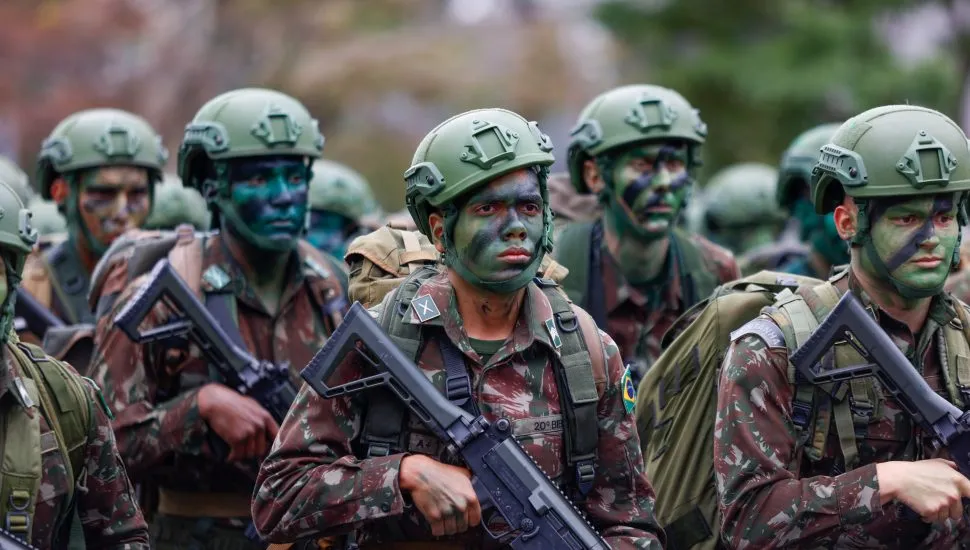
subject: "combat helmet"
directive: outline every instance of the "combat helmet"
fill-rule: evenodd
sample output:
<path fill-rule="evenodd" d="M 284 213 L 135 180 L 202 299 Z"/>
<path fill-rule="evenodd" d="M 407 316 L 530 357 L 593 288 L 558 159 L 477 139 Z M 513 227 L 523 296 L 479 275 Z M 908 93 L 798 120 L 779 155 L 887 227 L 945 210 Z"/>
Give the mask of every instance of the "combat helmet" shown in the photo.
<path fill-rule="evenodd" d="M 503 109 L 492 108 L 469 111 L 455 116 L 435 127 L 420 143 L 413 157 L 411 167 L 403 174 L 406 183 L 405 200 L 408 210 L 420 231 L 430 239 L 434 239 L 429 222 L 429 214 L 437 210 L 443 214 L 445 222 L 444 241 L 445 247 L 444 262 L 467 280 L 474 281 L 474 277 L 457 257 L 452 240 L 453 233 L 458 214 L 457 199 L 501 176 L 525 168 L 533 169 L 538 177 L 543 203 L 543 235 L 531 264 L 513 279 L 499 282 L 481 281 L 475 284 L 485 289 L 501 293 L 523 287 L 534 277 L 544 255 L 551 250 L 553 225 L 547 190 L 548 167 L 554 162 L 552 141 L 539 128 L 536 122 L 531 122 L 513 112 Z"/>
<path fill-rule="evenodd" d="M 6 267 L 7 295 L 0 308 L 0 342 L 6 341 L 13 325 L 15 313 L 16 288 L 20 283 L 25 262 L 38 238 L 37 231 L 32 227 L 31 214 L 14 190 L 8 185 L 0 183 L 0 251 L 0 255 Z"/>
<path fill-rule="evenodd" d="M 160 180 L 168 155 L 161 138 L 143 117 L 121 110 L 104 108 L 80 111 L 69 116 L 59 123 L 42 144 L 37 163 L 36 183 L 44 199 L 51 199 L 51 187 L 56 177 L 85 169 L 109 166 L 136 166 L 148 169 L 150 185 Z"/>
<path fill-rule="evenodd" d="M 143 229 L 173 229 L 182 224 L 190 224 L 198 230 L 203 231 L 209 229 L 210 214 L 201 195 L 198 190 L 183 186 L 181 181 L 175 174 L 165 174 L 162 183 L 154 188 L 154 207 L 143 225 Z"/>
<path fill-rule="evenodd" d="M 594 98 L 582 111 L 575 127 L 570 131 L 571 139 L 567 154 L 567 163 L 572 183 L 581 194 L 590 192 L 583 178 L 582 166 L 586 159 L 596 159 L 616 148 L 642 142 L 661 140 L 682 140 L 688 144 L 688 170 L 700 166 L 700 146 L 706 141 L 707 127 L 698 113 L 682 95 L 671 89 L 653 85 L 630 85 L 613 89 Z"/>
<path fill-rule="evenodd" d="M 970 190 L 970 143 L 962 129 L 952 120 L 940 112 L 912 105 L 893 105 L 874 108 L 853 117 L 840 126 L 829 142 L 823 146 L 812 173 L 812 199 L 817 213 L 824 214 L 833 211 L 846 195 L 853 197 L 859 208 L 858 229 L 851 241 L 853 245 L 862 246 L 876 269 L 892 282 L 901 295 L 912 298 L 933 295 L 941 289 L 913 289 L 894 279 L 876 252 L 871 238 L 868 199 L 906 197 L 944 193 L 960 193 L 958 221 L 961 228 L 968 222 L 965 206 L 966 192 Z M 959 245 L 951 262 L 955 267 L 959 260 Z"/>
<path fill-rule="evenodd" d="M 322 210 L 338 214 L 354 222 L 366 217 L 379 217 L 382 209 L 375 198 L 368 182 L 361 174 L 346 165 L 325 159 L 317 159 L 312 166 L 313 175 L 309 185 L 309 208 L 316 210 Z"/>
<path fill-rule="evenodd" d="M 705 189 L 705 205 L 704 222 L 705 232 L 713 239 L 741 254 L 757 246 L 772 242 L 786 217 L 776 206 L 777 170 L 769 165 L 758 163 L 742 163 L 729 166 L 712 176 Z"/>
<path fill-rule="evenodd" d="M 67 220 L 60 212 L 56 203 L 52 201 L 39 198 L 36 194 L 27 205 L 32 214 L 32 224 L 40 236 L 63 234 L 67 232 Z"/>
<path fill-rule="evenodd" d="M 817 161 L 821 147 L 830 141 L 832 136 L 841 125 L 840 123 L 830 123 L 817 126 L 802 133 L 795 138 L 783 154 L 778 171 L 777 196 L 777 203 L 783 210 L 791 210 L 799 195 L 801 189 L 809 190 L 812 176 L 812 171 Z"/>
<path fill-rule="evenodd" d="M 203 188 L 206 182 L 218 183 L 218 172 L 225 169 L 225 164 L 219 162 L 238 158 L 289 155 L 315 159 L 320 156 L 325 140 L 319 129 L 317 120 L 312 117 L 304 105 L 294 98 L 275 90 L 256 88 L 244 88 L 223 93 L 204 104 L 186 127 L 178 154 L 178 174 L 184 185 L 201 191 L 208 202 L 218 190 Z"/>
<path fill-rule="evenodd" d="M 30 201 L 34 194 L 27 175 L 14 161 L 4 156 L 0 156 L 0 182 L 6 183 L 18 196 L 25 205 Z"/>

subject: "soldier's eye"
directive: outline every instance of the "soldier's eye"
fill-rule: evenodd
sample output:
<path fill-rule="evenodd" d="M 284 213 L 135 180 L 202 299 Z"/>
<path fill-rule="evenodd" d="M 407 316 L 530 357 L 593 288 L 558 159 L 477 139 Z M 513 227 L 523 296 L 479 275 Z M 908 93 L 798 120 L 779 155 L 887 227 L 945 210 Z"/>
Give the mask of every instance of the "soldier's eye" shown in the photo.
<path fill-rule="evenodd" d="M 538 215 L 541 209 L 539 205 L 534 203 L 525 203 L 521 208 L 522 211 L 528 215 Z"/>
<path fill-rule="evenodd" d="M 495 213 L 496 209 L 495 205 L 489 204 L 482 204 L 475 208 L 475 213 L 482 215 L 489 215 Z"/>

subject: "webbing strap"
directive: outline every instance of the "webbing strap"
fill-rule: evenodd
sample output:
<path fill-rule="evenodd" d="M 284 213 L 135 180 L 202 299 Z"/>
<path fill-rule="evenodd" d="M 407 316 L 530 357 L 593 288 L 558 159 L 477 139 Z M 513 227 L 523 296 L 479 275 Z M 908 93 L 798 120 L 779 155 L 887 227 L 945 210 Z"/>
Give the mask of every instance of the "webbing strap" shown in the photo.
<path fill-rule="evenodd" d="M 957 303 L 953 305 L 956 309 L 959 326 L 955 326 L 951 323 L 944 326 L 942 330 L 945 351 L 940 354 L 944 362 L 942 369 L 949 396 L 953 402 L 962 408 L 966 408 L 970 403 L 970 345 L 967 340 L 970 336 L 970 322 L 963 304 Z"/>
<path fill-rule="evenodd" d="M 472 387 L 470 378 L 463 354 L 442 331 L 437 340 L 442 357 L 446 372 L 446 382 L 445 389 L 448 400 L 476 417 L 480 414 L 479 408 L 472 396 Z"/>
<path fill-rule="evenodd" d="M 843 399 L 840 401 L 835 402 L 833 412 L 839 439 L 840 446 L 844 460 L 844 471 L 848 471 L 854 469 L 858 461 L 858 450 L 854 424 L 849 399 Z"/>
<path fill-rule="evenodd" d="M 204 292 L 204 303 L 205 307 L 218 323 L 232 342 L 242 349 L 248 349 L 240 333 L 236 317 L 235 306 L 235 295 L 230 292 Z"/>

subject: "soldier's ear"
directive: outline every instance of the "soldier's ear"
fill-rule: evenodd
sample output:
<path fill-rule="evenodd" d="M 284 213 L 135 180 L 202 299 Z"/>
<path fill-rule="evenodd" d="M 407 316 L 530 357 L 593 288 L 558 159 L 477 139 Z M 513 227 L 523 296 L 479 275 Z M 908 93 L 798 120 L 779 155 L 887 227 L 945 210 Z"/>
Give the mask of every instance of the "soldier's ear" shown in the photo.
<path fill-rule="evenodd" d="M 586 159 L 583 163 L 582 169 L 584 182 L 593 194 L 598 194 L 603 190 L 605 183 L 599 171 L 599 167 L 595 161 L 591 159 Z"/>
<path fill-rule="evenodd" d="M 60 205 L 65 203 L 69 192 L 69 187 L 64 178 L 59 176 L 52 182 L 50 191 L 52 199 L 54 202 Z"/>
<path fill-rule="evenodd" d="M 429 215 L 429 226 L 431 230 L 433 243 L 437 251 L 442 254 L 446 251 L 443 244 L 444 224 L 444 218 L 440 213 L 434 212 Z"/>
<path fill-rule="evenodd" d="M 837 232 L 842 240 L 850 240 L 855 236 L 858 231 L 858 206 L 851 197 L 846 196 L 842 203 L 837 206 L 834 211 L 834 220 Z"/>

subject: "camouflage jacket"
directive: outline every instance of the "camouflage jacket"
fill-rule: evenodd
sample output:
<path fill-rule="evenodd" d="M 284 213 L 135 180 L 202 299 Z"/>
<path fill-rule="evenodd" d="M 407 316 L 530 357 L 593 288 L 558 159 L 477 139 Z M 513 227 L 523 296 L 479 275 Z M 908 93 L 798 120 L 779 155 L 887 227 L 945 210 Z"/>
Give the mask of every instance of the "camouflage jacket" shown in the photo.
<path fill-rule="evenodd" d="M 846 472 L 834 421 L 825 440 L 824 450 L 819 460 L 809 460 L 796 443 L 796 429 L 792 419 L 794 394 L 788 375 L 788 350 L 785 343 L 769 336 L 772 341 L 750 334 L 734 340 L 724 360 L 719 382 L 714 451 L 717 488 L 723 519 L 720 533 L 729 547 L 752 548 L 798 547 L 815 548 L 954 548 L 958 539 L 969 535 L 965 521 L 928 524 L 904 517 L 901 506 L 893 502 L 881 507 L 875 464 L 892 460 L 916 460 L 938 456 L 899 404 L 885 396 L 861 431 L 853 429 L 857 441 L 859 466 Z M 934 299 L 924 328 L 917 336 L 905 325 L 877 310 L 877 321 L 928 382 L 941 396 L 948 396 L 941 366 L 946 353 L 939 344 L 941 327 L 956 319 L 955 307 L 966 307 L 943 294 Z M 834 283 L 841 293 L 856 284 L 851 274 Z M 763 314 L 759 319 L 775 322 Z"/>
<path fill-rule="evenodd" d="M 253 519 L 258 529 L 272 541 L 289 541 L 308 536 L 329 536 L 359 528 L 362 541 L 371 544 L 396 540 L 432 541 L 430 529 L 416 508 L 409 504 L 397 482 L 403 454 L 358 460 L 352 450 L 361 428 L 363 409 L 361 401 L 344 398 L 325 400 L 304 386 L 289 412 L 271 452 L 262 465 L 253 502 Z M 491 421 L 503 417 L 511 419 L 519 442 L 553 480 L 565 481 L 563 426 L 558 389 L 550 356 L 557 351 L 542 321 L 553 317 L 549 301 L 538 287 L 530 283 L 519 320 L 503 347 L 484 363 L 464 332 L 456 308 L 453 289 L 445 272 L 427 279 L 417 291 L 416 299 L 429 295 L 441 314 L 423 321 L 425 345 L 416 363 L 443 394 L 446 374 L 435 337 L 448 337 L 464 354 L 471 378 L 474 397 L 485 417 Z M 595 482 L 583 508 L 590 520 L 614 549 L 661 547 L 663 536 L 653 515 L 654 496 L 643 469 L 638 438 L 632 416 L 625 410 L 620 384 L 623 368 L 616 346 L 608 336 L 600 332 L 608 357 L 608 381 L 598 407 L 600 437 Z M 409 452 L 427 454 L 446 461 L 437 439 L 411 418 Z M 359 378 L 363 367 L 353 355 L 339 366 L 331 380 L 336 384 Z M 478 547 L 487 536 L 480 526 L 450 540 L 466 547 Z M 421 323 L 412 307 L 406 322 Z"/>
<path fill-rule="evenodd" d="M 194 346 L 177 347 L 133 344 L 122 331 L 114 327 L 112 320 L 145 280 L 145 274 L 125 286 L 125 263 L 111 268 L 121 276 L 106 275 L 102 296 L 118 295 L 107 314 L 100 316 L 96 331 L 93 376 L 104 389 L 105 398 L 115 412 L 114 426 L 119 446 L 133 478 L 138 480 L 150 476 L 159 486 L 182 491 L 207 491 L 251 495 L 257 464 L 235 464 L 231 468 L 215 460 L 210 440 L 216 436 L 200 416 L 197 401 L 198 388 L 215 380 L 200 351 Z M 324 343 L 327 335 L 324 322 L 309 289 L 310 278 L 321 277 L 299 252 L 291 256 L 287 282 L 276 315 L 270 315 L 228 251 L 222 237 L 216 234 L 206 238 L 202 268 L 202 291 L 214 290 L 214 283 L 231 290 L 238 328 L 247 349 L 256 357 L 279 364 L 289 362 L 294 381 L 299 381 L 298 372 Z M 163 306 L 157 306 L 145 321 L 147 325 L 163 322 Z"/>
<path fill-rule="evenodd" d="M 612 336 L 619 348 L 624 362 L 633 366 L 635 379 L 639 380 L 659 357 L 663 350 L 661 343 L 664 336 L 678 318 L 694 304 L 688 302 L 681 284 L 681 265 L 677 262 L 670 262 L 669 282 L 659 289 L 658 295 L 653 303 L 645 292 L 626 281 L 616 261 L 603 248 L 602 277 L 605 282 L 605 295 L 608 333 Z M 738 279 L 741 275 L 736 260 L 731 252 L 697 235 L 693 235 L 683 244 L 696 246 L 699 251 L 707 269 L 716 276 L 716 286 Z M 695 296 L 698 301 L 708 296 Z"/>
<path fill-rule="evenodd" d="M 149 537 L 145 521 L 137 504 L 134 488 L 130 482 L 117 448 L 108 416 L 100 404 L 100 396 L 95 388 L 86 383 L 87 398 L 91 401 L 92 418 L 83 458 L 84 471 L 74 493 L 77 500 L 77 509 L 88 548 L 121 549 L 149 549 Z M 58 524 L 68 515 L 67 495 L 72 481 L 68 476 L 65 459 L 59 449 L 49 420 L 42 415 L 39 419 L 41 438 L 41 468 L 42 476 L 33 519 L 31 544 L 42 549 L 52 549 Z M 0 369 L 0 402 L 6 399 L 10 405 L 28 408 L 28 414 L 37 414 L 37 405 L 26 401 L 17 384 L 22 376 L 21 367 L 3 347 L 3 365 Z"/>
<path fill-rule="evenodd" d="M 960 269 L 954 272 L 949 276 L 945 285 L 945 291 L 963 302 L 970 303 L 970 265 L 964 261 Z"/>
<path fill-rule="evenodd" d="M 69 240 L 65 240 L 45 250 L 35 250 L 25 262 L 23 285 L 41 304 L 47 306 L 59 318 L 69 325 L 80 323 L 94 323 L 95 319 L 87 304 L 87 294 L 90 287 L 90 275 L 84 266 L 73 243 Z"/>

